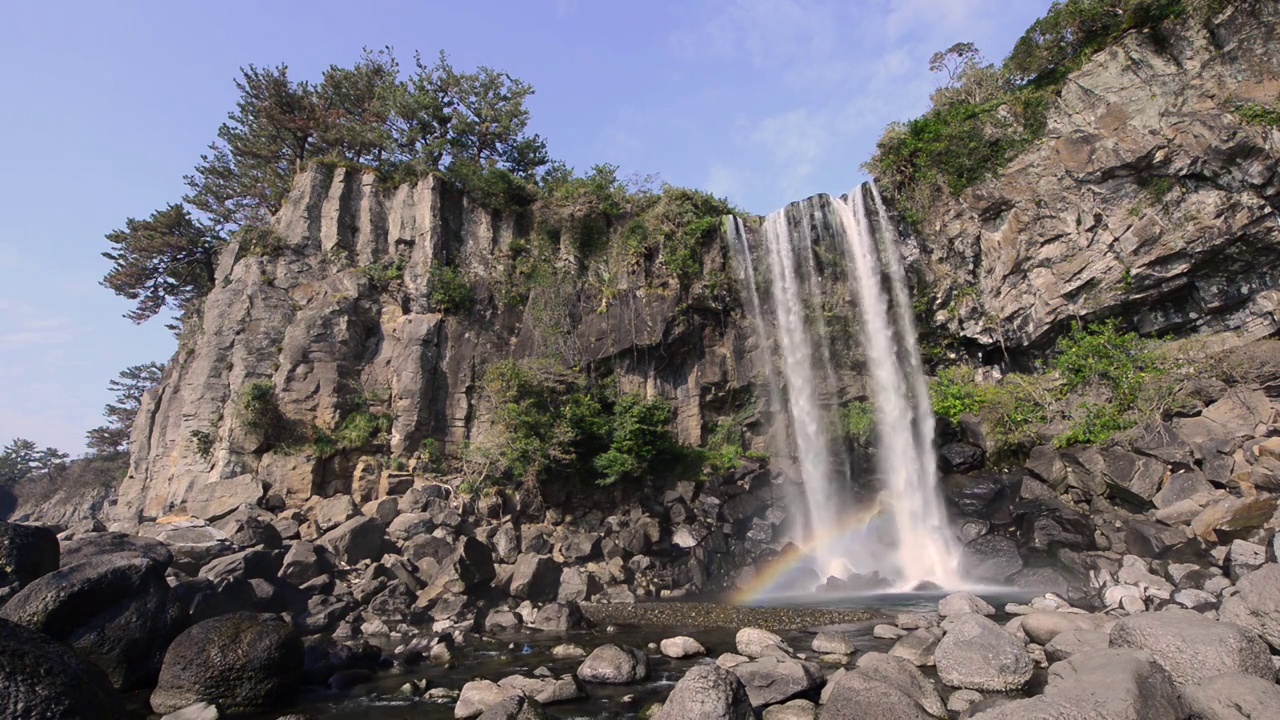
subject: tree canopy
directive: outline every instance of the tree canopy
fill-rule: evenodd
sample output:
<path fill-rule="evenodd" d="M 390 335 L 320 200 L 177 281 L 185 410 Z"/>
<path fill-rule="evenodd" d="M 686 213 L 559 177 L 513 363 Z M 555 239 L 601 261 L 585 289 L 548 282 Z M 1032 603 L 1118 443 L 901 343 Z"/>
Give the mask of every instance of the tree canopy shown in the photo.
<path fill-rule="evenodd" d="M 458 71 L 443 52 L 431 64 L 416 55 L 412 72 L 404 73 L 390 48 L 376 51 L 366 50 L 352 67 L 329 66 L 318 82 L 291 79 L 287 65 L 266 68 L 248 65 L 235 82 L 240 98 L 186 181 L 189 191 L 182 202 L 168 205 L 145 219 L 127 218 L 125 226 L 106 235 L 113 249 L 102 254 L 113 263 L 102 284 L 136 304 L 126 316 L 140 323 L 167 309 L 181 317 L 212 288 L 216 252 L 240 228 L 263 226 L 281 206 L 296 174 L 310 160 L 356 164 L 373 169 L 392 181 L 405 181 L 440 171 L 462 180 L 493 171 L 530 181 L 549 160 L 544 140 L 528 132 L 530 116 L 526 103 L 534 88 L 502 71 L 482 66 L 471 72 Z"/>
<path fill-rule="evenodd" d="M 0 484 L 11 485 L 42 474 L 50 477 L 64 467 L 69 455 L 51 447 L 40 449 L 34 441 L 21 438 L 15 438 L 0 451 Z"/>
<path fill-rule="evenodd" d="M 131 366 L 120 372 L 118 377 L 108 382 L 108 390 L 115 394 L 115 401 L 104 406 L 104 415 L 107 421 L 104 425 L 89 430 L 86 435 L 86 443 L 91 455 L 109 455 L 125 451 L 128 446 L 130 433 L 144 393 L 159 382 L 164 368 L 163 364 L 151 362 L 140 365 Z"/>

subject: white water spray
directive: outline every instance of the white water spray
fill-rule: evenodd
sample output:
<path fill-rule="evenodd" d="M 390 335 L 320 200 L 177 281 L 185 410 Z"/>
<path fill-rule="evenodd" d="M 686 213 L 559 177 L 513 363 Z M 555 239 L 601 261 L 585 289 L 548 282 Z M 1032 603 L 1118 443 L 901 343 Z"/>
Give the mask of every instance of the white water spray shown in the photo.
<path fill-rule="evenodd" d="M 854 273 L 866 357 L 876 415 L 877 470 L 891 509 L 897 540 L 898 580 L 908 588 L 926 580 L 952 588 L 960 583 L 958 553 L 951 536 L 939 488 L 933 444 L 933 420 L 920 361 L 899 251 L 892 237 L 878 244 L 860 187 L 834 205 L 845 235 L 849 263 Z M 890 303 L 882 284 L 880 257 L 884 257 L 896 311 L 894 323 L 890 318 Z M 888 231 L 887 216 L 882 216 L 880 225 Z"/>

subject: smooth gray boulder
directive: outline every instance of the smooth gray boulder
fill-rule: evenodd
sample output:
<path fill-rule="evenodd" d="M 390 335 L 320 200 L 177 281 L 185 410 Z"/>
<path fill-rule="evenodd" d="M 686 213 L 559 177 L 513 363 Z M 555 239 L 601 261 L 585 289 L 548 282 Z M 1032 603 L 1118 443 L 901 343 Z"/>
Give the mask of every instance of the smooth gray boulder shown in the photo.
<path fill-rule="evenodd" d="M 690 669 L 676 684 L 653 720 L 753 720 L 753 711 L 746 689 L 741 680 L 732 672 L 716 665 L 699 665 Z"/>
<path fill-rule="evenodd" d="M 735 637 L 735 645 L 738 653 L 752 659 L 764 657 L 777 657 L 790 658 L 795 657 L 794 651 L 777 634 L 759 628 L 747 627 L 739 630 Z"/>
<path fill-rule="evenodd" d="M 1005 692 L 1020 688 L 1030 679 L 1034 665 L 1023 644 L 994 622 L 976 613 L 966 613 L 955 618 L 951 628 L 938 644 L 934 657 L 940 679 L 948 686 L 982 691 Z"/>
<path fill-rule="evenodd" d="M 40 720 L 117 720 L 128 717 L 123 701 L 100 668 L 82 659 L 64 645 L 42 634 L 0 618 L 0 717 L 6 718 Z"/>
<path fill-rule="evenodd" d="M 540 704 L 536 700 L 521 695 L 506 698 L 488 707 L 482 714 L 478 716 L 478 720 L 545 720 L 546 716 Z"/>
<path fill-rule="evenodd" d="M 1187 713 L 1171 676 L 1147 652 L 1113 648 L 1081 654 L 1050 666 L 1048 683 L 1042 696 L 1011 702 L 973 715 L 973 720 L 1186 720 Z"/>
<path fill-rule="evenodd" d="M 913 700 L 932 716 L 944 719 L 948 717 L 947 710 L 935 685 L 911 662 L 903 658 L 882 653 L 866 653 L 858 658 L 856 665 L 856 672 L 895 688 Z"/>
<path fill-rule="evenodd" d="M 996 610 L 983 600 L 972 593 L 961 591 L 949 595 L 941 599 L 938 604 L 938 614 L 944 618 L 970 613 L 974 613 L 985 616 L 994 615 Z"/>
<path fill-rule="evenodd" d="M 855 670 L 851 672 L 846 672 L 832 679 L 822 712 L 822 719 L 855 720 L 931 720 L 933 716 L 928 713 L 912 698 L 894 686 Z"/>
<path fill-rule="evenodd" d="M 564 675 L 560 677 L 527 677 L 519 675 L 514 675 L 503 679 L 497 683 L 500 687 L 517 690 L 527 697 L 535 700 L 542 705 L 547 705 L 574 700 L 586 696 L 574 675 Z"/>
<path fill-rule="evenodd" d="M 1207 678 L 1185 689 L 1182 696 L 1187 709 L 1195 720 L 1280 720 L 1280 687 L 1275 682 L 1249 675 L 1233 674 L 1223 674 Z"/>
<path fill-rule="evenodd" d="M 706 649 L 695 639 L 685 636 L 678 636 L 662 640 L 659 647 L 662 654 L 669 658 L 678 659 L 706 655 Z"/>
<path fill-rule="evenodd" d="M 1220 620 L 1237 624 L 1258 634 L 1274 649 L 1280 650 L 1280 564 L 1271 563 L 1264 566 L 1242 578 L 1237 586 L 1237 593 L 1223 600 L 1219 613 Z"/>
<path fill-rule="evenodd" d="M 1095 650 L 1106 649 L 1110 644 L 1110 637 L 1109 633 L 1093 630 L 1070 630 L 1058 634 L 1044 646 L 1045 658 L 1050 664 L 1071 658 L 1076 655 Z"/>
<path fill-rule="evenodd" d="M 824 680 L 824 674 L 817 664 L 787 657 L 766 656 L 735 665 L 730 670 L 743 682 L 752 706 L 758 708 L 786 701 L 820 686 Z"/>
<path fill-rule="evenodd" d="M 644 681 L 648 676 L 648 658 L 642 651 L 634 647 L 611 645 L 597 647 L 578 668 L 576 674 L 582 681 L 604 684 L 626 684 Z"/>
<path fill-rule="evenodd" d="M 150 685 L 156 679 L 166 647 L 182 628 L 186 613 L 172 597 L 163 566 L 137 555 L 114 554 L 83 561 L 44 576 L 27 586 L 0 609 L 0 616 L 68 644 L 83 657 L 102 668 L 115 686 L 122 691 L 130 691 Z"/>
<path fill-rule="evenodd" d="M 1194 611 L 1177 608 L 1168 608 L 1160 612 L 1140 614 L 1122 619 L 1111 629 L 1110 642 L 1111 647 L 1143 649 L 1167 670 L 1178 685 L 1184 687 L 1223 673 L 1236 673 L 1255 676 L 1274 681 L 1275 671 L 1267 645 L 1253 632 L 1232 623 L 1214 621 Z"/>
<path fill-rule="evenodd" d="M 274 709 L 291 701 L 301 685 L 304 665 L 303 643 L 293 628 L 278 616 L 249 613 L 233 613 L 197 623 L 177 637 L 166 652 L 158 683 L 150 698 L 152 709 L 159 713 L 172 712 L 201 701 L 213 704 L 226 713 L 253 713 Z"/>
<path fill-rule="evenodd" d="M 906 659 L 918 667 L 933 665 L 935 661 L 935 652 L 942 634 L 940 630 L 933 628 L 922 628 L 913 631 L 897 640 L 888 654 Z"/>
<path fill-rule="evenodd" d="M 1020 626 L 1022 630 L 1032 642 L 1042 645 L 1046 645 L 1058 635 L 1064 632 L 1072 630 L 1096 630 L 1101 626 L 1103 619 L 1090 615 L 1051 611 L 1045 612 L 1034 612 L 1023 616 Z"/>
<path fill-rule="evenodd" d="M 496 705 L 509 698 L 522 695 L 521 691 L 515 688 L 501 686 L 497 683 L 487 680 L 480 679 L 466 683 L 462 688 L 455 706 L 454 717 L 462 719 L 481 716 L 489 707 Z"/>
<path fill-rule="evenodd" d="M 854 642 L 854 635 L 850 632 L 824 631 L 816 634 L 811 644 L 813 651 L 820 654 L 849 655 L 855 653 L 857 649 Z"/>

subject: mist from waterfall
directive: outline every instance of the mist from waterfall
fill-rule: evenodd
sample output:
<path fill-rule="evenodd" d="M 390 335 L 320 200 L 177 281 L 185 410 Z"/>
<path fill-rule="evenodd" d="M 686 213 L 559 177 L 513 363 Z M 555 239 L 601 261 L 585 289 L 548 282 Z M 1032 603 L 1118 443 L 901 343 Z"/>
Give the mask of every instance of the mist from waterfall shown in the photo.
<path fill-rule="evenodd" d="M 892 579 L 899 588 L 910 588 L 927 581 L 950 587 L 960 585 L 959 556 L 940 493 L 934 444 L 934 421 L 917 340 L 903 259 L 894 226 L 873 185 L 868 189 L 876 216 L 873 224 L 862 187 L 837 200 L 821 195 L 766 216 L 758 233 L 750 234 L 736 217 L 726 227 L 744 281 L 744 299 L 758 337 L 768 387 L 771 417 L 788 419 L 784 449 L 793 459 L 804 491 L 803 517 L 797 517 L 792 530 L 804 551 L 797 559 L 817 570 L 818 580 L 876 571 Z M 829 248 L 823 272 L 831 273 L 840 259 L 848 276 L 843 286 L 853 294 L 870 396 L 875 412 L 875 479 L 880 492 L 878 499 L 859 509 L 854 502 L 850 466 L 842 445 L 830 438 L 835 401 L 823 402 L 823 389 L 837 385 L 825 312 L 845 298 L 824 298 L 824 292 L 839 292 L 840 277 L 820 278 L 816 247 L 825 240 Z M 764 271 L 758 286 L 752 249 L 754 235 Z M 811 588 L 785 587 L 781 592 L 808 592 Z M 780 358 L 781 373 L 774 370 L 774 358 Z M 865 521 L 877 517 L 874 528 Z"/>

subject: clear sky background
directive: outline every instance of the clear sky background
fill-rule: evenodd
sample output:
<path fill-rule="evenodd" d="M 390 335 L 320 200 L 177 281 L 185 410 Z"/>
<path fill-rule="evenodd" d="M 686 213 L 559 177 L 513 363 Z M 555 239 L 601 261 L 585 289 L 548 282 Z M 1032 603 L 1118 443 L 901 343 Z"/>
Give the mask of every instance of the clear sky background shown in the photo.
<path fill-rule="evenodd" d="M 570 0 L 372 1 L 72 2 L 13 0 L 0 9 L 0 421 L 0 444 L 19 435 L 78 454 L 86 430 L 101 423 L 107 381 L 128 365 L 169 358 L 177 343 L 160 318 L 138 327 L 121 316 L 130 305 L 97 284 L 109 266 L 103 234 L 182 196 L 183 180 L 236 100 L 233 79 L 242 65 L 286 63 L 296 79 L 317 79 L 327 64 L 352 64 L 363 47 L 392 46 L 409 65 L 415 49 L 430 57 L 443 48 L 459 68 L 494 65 L 534 85 L 532 129 L 547 138 L 551 154 L 582 170 L 599 161 L 619 164 L 624 172 L 657 173 L 666 181 L 710 190 L 761 215 L 814 192 L 843 193 L 864 177 L 859 169 L 886 123 L 920 114 L 937 82 L 926 69 L 931 53 L 963 39 L 976 42 L 991 60 L 1000 60 L 1051 0 Z"/>

